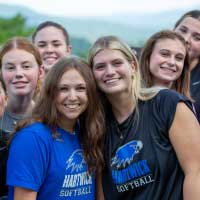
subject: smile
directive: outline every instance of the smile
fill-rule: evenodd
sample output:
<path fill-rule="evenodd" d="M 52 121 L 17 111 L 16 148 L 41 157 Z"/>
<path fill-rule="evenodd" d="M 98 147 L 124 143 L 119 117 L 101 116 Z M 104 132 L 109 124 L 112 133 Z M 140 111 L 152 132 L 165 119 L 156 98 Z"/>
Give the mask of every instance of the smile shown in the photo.
<path fill-rule="evenodd" d="M 160 67 L 162 70 L 170 72 L 176 72 L 176 70 L 171 68 L 161 67 Z"/>
<path fill-rule="evenodd" d="M 64 107 L 71 109 L 75 109 L 79 107 L 81 105 L 77 103 L 78 104 L 64 104 Z"/>
<path fill-rule="evenodd" d="M 121 79 L 117 78 L 112 78 L 114 79 L 110 79 L 103 81 L 107 84 L 109 84 L 117 82 L 117 81 Z"/>

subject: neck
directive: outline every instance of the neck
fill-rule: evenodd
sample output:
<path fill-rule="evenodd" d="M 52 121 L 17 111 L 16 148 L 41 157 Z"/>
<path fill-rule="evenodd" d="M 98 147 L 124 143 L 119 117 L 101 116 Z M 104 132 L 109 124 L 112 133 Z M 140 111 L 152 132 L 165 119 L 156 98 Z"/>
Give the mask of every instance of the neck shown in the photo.
<path fill-rule="evenodd" d="M 108 99 L 112 106 L 112 109 L 115 117 L 119 123 L 121 123 L 126 119 L 127 119 L 130 114 L 132 113 L 135 108 L 136 105 L 135 105 L 131 94 L 130 93 L 128 94 L 124 94 L 118 95 L 120 94 L 109 96 L 107 96 Z"/>
<path fill-rule="evenodd" d="M 199 61 L 199 59 L 195 59 L 191 60 L 189 66 L 191 72 L 197 65 Z"/>
<path fill-rule="evenodd" d="M 66 119 L 68 120 L 62 118 L 60 119 L 59 120 L 58 126 L 60 127 L 66 131 L 72 133 L 74 133 L 75 129 L 76 120 L 70 120 Z"/>
<path fill-rule="evenodd" d="M 157 83 L 155 82 L 153 85 L 153 87 L 161 87 L 168 88 L 172 88 L 172 82 L 171 81 L 167 81 L 165 82 L 159 83 L 161 82 Z"/>
<path fill-rule="evenodd" d="M 23 97 L 13 98 L 12 97 L 8 98 L 8 103 L 6 109 L 10 112 L 14 114 L 21 115 L 27 114 L 31 112 L 32 112 L 32 111 L 34 104 L 34 100 L 33 102 L 32 98 L 25 96 L 27 97 Z"/>

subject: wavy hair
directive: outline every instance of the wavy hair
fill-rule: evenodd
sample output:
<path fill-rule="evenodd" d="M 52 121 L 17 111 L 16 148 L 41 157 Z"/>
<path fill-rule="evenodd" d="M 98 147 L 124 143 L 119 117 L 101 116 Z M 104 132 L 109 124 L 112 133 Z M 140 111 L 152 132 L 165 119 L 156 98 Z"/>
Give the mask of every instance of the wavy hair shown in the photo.
<path fill-rule="evenodd" d="M 103 159 L 102 150 L 104 129 L 104 117 L 101 104 L 98 97 L 95 81 L 92 72 L 87 63 L 78 57 L 71 56 L 61 58 L 52 68 L 48 73 L 45 79 L 43 87 L 40 95 L 33 110 L 32 119 L 25 121 L 18 126 L 17 130 L 21 129 L 25 125 L 38 121 L 45 124 L 51 128 L 53 137 L 57 137 L 56 129 L 58 125 L 59 119 L 59 112 L 56 107 L 56 97 L 58 94 L 58 85 L 64 73 L 70 69 L 74 69 L 80 73 L 86 83 L 86 88 L 88 100 L 88 105 L 85 111 L 79 116 L 80 128 L 80 141 L 82 145 L 85 159 L 88 165 L 89 172 L 100 172 L 103 166 Z"/>

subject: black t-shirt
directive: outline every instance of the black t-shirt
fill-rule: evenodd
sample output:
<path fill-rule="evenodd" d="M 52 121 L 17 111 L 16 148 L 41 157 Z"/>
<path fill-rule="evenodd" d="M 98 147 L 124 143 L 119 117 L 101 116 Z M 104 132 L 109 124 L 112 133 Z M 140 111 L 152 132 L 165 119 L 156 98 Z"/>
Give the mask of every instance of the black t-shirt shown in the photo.
<path fill-rule="evenodd" d="M 200 121 L 200 61 L 195 68 L 191 71 L 191 77 L 190 88 L 192 98 L 195 100 L 194 106 L 195 104 L 196 113 L 199 123 Z"/>
<path fill-rule="evenodd" d="M 183 185 L 184 175 L 182 171 L 173 148 L 169 140 L 168 134 L 175 115 L 177 103 L 181 101 L 185 102 L 192 110 L 191 104 L 181 95 L 172 90 L 164 89 L 159 92 L 155 97 L 147 101 L 139 101 L 139 117 L 137 121 L 137 117 L 136 112 L 133 112 L 124 122 L 119 125 L 116 120 L 111 111 L 108 111 L 106 115 L 107 130 L 105 142 L 104 156 L 105 158 L 105 168 L 103 172 L 103 186 L 105 199 L 110 200 L 178 200 L 183 199 Z"/>

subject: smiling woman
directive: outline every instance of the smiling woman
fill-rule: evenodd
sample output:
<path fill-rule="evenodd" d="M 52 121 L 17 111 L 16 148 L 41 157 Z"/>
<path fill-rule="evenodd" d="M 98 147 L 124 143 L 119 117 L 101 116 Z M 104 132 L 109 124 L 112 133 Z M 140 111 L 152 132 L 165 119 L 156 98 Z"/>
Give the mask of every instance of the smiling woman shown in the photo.
<path fill-rule="evenodd" d="M 44 67 L 46 72 L 48 72 L 53 65 L 62 57 L 70 54 L 71 52 L 71 47 L 69 44 L 69 37 L 68 33 L 63 26 L 55 22 L 51 21 L 46 21 L 40 24 L 39 24 L 32 36 L 33 43 L 38 47 L 42 60 Z"/>
<path fill-rule="evenodd" d="M 106 200 L 119 200 L 123 199 L 130 200 L 179 200 L 186 199 L 199 200 L 200 192 L 200 133 L 200 128 L 198 122 L 193 113 L 190 102 L 182 95 L 172 90 L 156 88 L 141 88 L 140 83 L 140 74 L 137 59 L 128 45 L 115 36 L 106 36 L 98 38 L 92 46 L 89 53 L 89 62 L 101 95 L 101 99 L 104 104 L 106 123 L 106 128 L 104 150 L 105 166 L 103 170 L 102 180 L 103 192 Z M 166 63 L 170 57 L 182 67 L 185 56 L 186 50 L 183 42 L 173 39 L 169 40 L 165 38 L 160 40 L 154 48 L 156 59 L 152 57 L 156 68 L 157 68 L 163 63 L 163 67 L 167 67 Z M 170 80 L 168 74 L 173 72 L 166 72 L 159 69 L 159 74 L 162 73 L 162 79 Z M 167 41 L 171 45 L 166 45 Z"/>
<path fill-rule="evenodd" d="M 66 57 L 59 60 L 48 73 L 41 92 L 40 97 L 36 103 L 31 119 L 24 122 L 19 127 L 11 143 L 10 151 L 8 161 L 7 183 L 10 187 L 9 194 L 9 200 L 18 200 L 27 199 L 31 200 L 40 199 L 56 200 L 67 199 L 75 199 L 79 200 L 86 199 L 91 200 L 98 199 L 95 178 L 101 170 L 103 165 L 102 146 L 102 137 L 104 130 L 104 120 L 92 73 L 86 62 L 77 57 Z M 30 164 L 30 156 L 32 160 Z"/>
<path fill-rule="evenodd" d="M 6 143 L 9 135 L 14 131 L 16 123 L 20 120 L 29 117 L 32 111 L 34 103 L 33 101 L 33 97 L 40 79 L 43 75 L 43 69 L 41 66 L 42 62 L 38 51 L 34 45 L 31 42 L 24 38 L 20 38 L 16 37 L 18 38 L 13 38 L 6 42 L 2 48 L 0 54 L 0 67 L 2 79 L 5 84 L 7 99 L 7 105 L 4 112 L 0 118 L 0 132 L 3 137 L 2 142 Z M 5 196 L 6 192 L 1 187 L 0 190 Z M 5 170 L 3 173 L 6 174 Z"/>
<path fill-rule="evenodd" d="M 147 41 L 142 51 L 140 59 L 140 64 L 142 79 L 145 86 L 146 87 L 160 86 L 173 89 L 187 97 L 188 99 L 192 100 L 190 93 L 189 86 L 190 82 L 189 67 L 189 61 L 187 51 L 186 43 L 182 37 L 178 34 L 173 31 L 167 30 L 162 31 L 158 32 L 151 36 Z"/>

